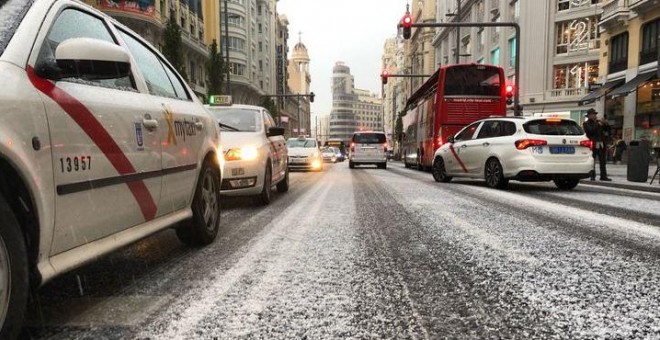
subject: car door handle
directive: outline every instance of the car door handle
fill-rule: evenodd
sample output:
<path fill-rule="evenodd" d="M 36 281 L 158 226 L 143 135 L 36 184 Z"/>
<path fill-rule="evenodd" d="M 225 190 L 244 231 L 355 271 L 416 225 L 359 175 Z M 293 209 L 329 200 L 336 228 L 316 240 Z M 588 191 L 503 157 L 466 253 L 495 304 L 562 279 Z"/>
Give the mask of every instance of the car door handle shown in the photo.
<path fill-rule="evenodd" d="M 484 142 L 482 145 L 486 147 L 490 145 L 490 143 L 488 142 Z"/>
<path fill-rule="evenodd" d="M 195 121 L 195 126 L 197 129 L 198 130 L 202 130 L 204 126 L 205 125 L 201 122 L 197 121 L 196 123 Z"/>
<path fill-rule="evenodd" d="M 155 119 L 150 119 L 150 116 L 143 118 L 142 123 L 145 128 L 150 131 L 155 130 L 157 127 L 158 129 L 158 121 Z"/>
<path fill-rule="evenodd" d="M 465 144 L 461 145 L 461 148 L 466 148 L 467 146 L 468 145 Z"/>

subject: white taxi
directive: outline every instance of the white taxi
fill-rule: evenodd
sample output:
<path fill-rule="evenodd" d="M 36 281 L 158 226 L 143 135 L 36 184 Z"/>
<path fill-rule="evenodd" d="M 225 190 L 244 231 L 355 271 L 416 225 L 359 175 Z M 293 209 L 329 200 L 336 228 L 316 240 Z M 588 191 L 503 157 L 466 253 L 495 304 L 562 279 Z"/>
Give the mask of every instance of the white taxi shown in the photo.
<path fill-rule="evenodd" d="M 484 178 L 488 186 L 495 188 L 505 188 L 509 180 L 528 181 L 553 181 L 558 188 L 568 190 L 575 188 L 581 179 L 590 177 L 593 166 L 591 143 L 580 126 L 574 120 L 558 118 L 543 118 L 504 117 L 480 120 L 468 125 L 435 152 L 432 170 L 434 179 L 439 182 L 448 182 L 454 177 Z"/>
<path fill-rule="evenodd" d="M 318 141 L 314 138 L 311 138 L 303 135 L 296 138 L 288 138 L 287 143 L 289 162 L 288 166 L 292 170 L 304 170 L 323 171 L 323 161 Z"/>
<path fill-rule="evenodd" d="M 165 228 L 176 227 L 178 237 L 186 243 L 199 245 L 211 243 L 216 237 L 219 226 L 221 169 L 219 163 L 220 132 L 216 122 L 183 79 L 156 49 L 119 22 L 79 1 L 64 0 L 0 1 L 0 74 L 4 83 L 0 95 L 0 169 L 0 324 L 0 339 L 13 339 L 20 331 L 29 288 L 41 285 L 54 277 Z"/>
<path fill-rule="evenodd" d="M 222 195 L 235 196 L 253 196 L 256 204 L 265 205 L 270 203 L 272 198 L 272 187 L 276 185 L 278 192 L 287 192 L 289 187 L 289 178 L 286 142 L 284 138 L 284 128 L 276 126 L 271 114 L 263 107 L 258 106 L 233 104 L 229 106 L 211 106 L 207 107 L 218 121 L 221 129 L 224 154 L 224 175 L 221 190 Z"/>

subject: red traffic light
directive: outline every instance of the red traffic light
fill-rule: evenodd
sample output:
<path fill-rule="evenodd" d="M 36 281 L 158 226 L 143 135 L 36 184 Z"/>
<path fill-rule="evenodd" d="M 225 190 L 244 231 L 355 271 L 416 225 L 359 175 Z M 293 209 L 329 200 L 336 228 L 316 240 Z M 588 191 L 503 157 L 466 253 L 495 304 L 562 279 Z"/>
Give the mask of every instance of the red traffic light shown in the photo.
<path fill-rule="evenodd" d="M 510 85 L 507 85 L 506 88 L 506 101 L 507 105 L 511 105 L 513 103 L 512 98 L 514 94 L 514 86 Z"/>
<path fill-rule="evenodd" d="M 387 84 L 388 79 L 389 75 L 388 71 L 384 70 L 381 74 L 381 78 L 382 82 L 383 85 Z"/>
<path fill-rule="evenodd" d="M 406 12 L 406 13 L 401 20 L 402 31 L 404 40 L 405 39 L 410 39 L 411 35 L 411 29 L 413 20 L 409 12 Z"/>

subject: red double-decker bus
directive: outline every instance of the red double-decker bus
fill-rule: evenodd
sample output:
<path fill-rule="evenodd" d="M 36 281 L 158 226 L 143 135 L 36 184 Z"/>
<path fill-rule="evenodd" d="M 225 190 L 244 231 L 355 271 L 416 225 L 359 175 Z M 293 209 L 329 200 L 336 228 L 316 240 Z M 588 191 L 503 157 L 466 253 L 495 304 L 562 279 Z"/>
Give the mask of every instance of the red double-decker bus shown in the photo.
<path fill-rule="evenodd" d="M 491 116 L 506 116 L 507 97 L 513 94 L 508 93 L 503 69 L 497 66 L 478 64 L 459 64 L 440 67 L 409 99 L 405 108 L 406 113 L 402 118 L 403 131 L 401 153 L 406 167 L 416 166 L 420 169 L 431 169 L 434 152 L 451 136 L 458 132 L 463 127 L 477 120 Z"/>

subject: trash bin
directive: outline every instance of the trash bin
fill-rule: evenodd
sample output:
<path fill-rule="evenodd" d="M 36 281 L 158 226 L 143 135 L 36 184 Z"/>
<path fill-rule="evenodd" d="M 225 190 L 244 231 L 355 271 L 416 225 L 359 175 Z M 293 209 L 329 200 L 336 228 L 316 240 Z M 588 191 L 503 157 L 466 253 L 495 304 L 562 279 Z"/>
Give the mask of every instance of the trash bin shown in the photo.
<path fill-rule="evenodd" d="M 649 142 L 642 140 L 634 140 L 629 143 L 628 150 L 627 176 L 627 180 L 633 182 L 646 182 L 648 179 L 650 157 L 649 152 Z"/>

